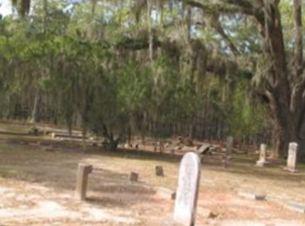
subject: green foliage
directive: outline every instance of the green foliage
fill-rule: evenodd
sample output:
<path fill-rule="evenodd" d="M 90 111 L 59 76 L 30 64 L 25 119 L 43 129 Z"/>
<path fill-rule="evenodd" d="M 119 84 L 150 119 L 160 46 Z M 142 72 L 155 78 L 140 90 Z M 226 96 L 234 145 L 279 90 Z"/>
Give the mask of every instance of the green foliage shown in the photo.
<path fill-rule="evenodd" d="M 127 64 L 122 67 L 117 73 L 118 87 L 118 97 L 119 105 L 121 106 L 121 110 L 127 112 L 136 112 L 145 110 L 147 108 L 151 98 L 152 92 L 153 83 L 152 76 L 152 70 L 148 67 L 142 67 L 135 62 L 127 62 Z"/>
<path fill-rule="evenodd" d="M 147 17 L 146 4 L 141 4 L 141 9 L 130 12 L 135 6 L 133 1 L 99 1 L 92 4 L 88 2 L 75 5 L 69 11 L 64 9 L 69 6 L 67 1 L 50 0 L 48 1 L 33 1 L 31 14 L 23 19 L 8 16 L 0 21 L 0 116 L 27 118 L 31 116 L 36 97 L 39 97 L 39 115 L 41 120 L 65 123 L 69 127 L 78 126 L 114 140 L 114 135 L 118 136 L 130 128 L 137 132 L 147 131 L 155 136 L 172 135 L 172 130 L 162 131 L 156 127 L 162 128 L 180 126 L 184 128 L 197 123 L 204 127 L 222 124 L 224 128 L 229 128 L 231 133 L 240 137 L 259 133 L 263 127 L 265 110 L 248 92 L 251 75 L 237 71 L 235 67 L 229 67 L 228 50 L 223 47 L 225 43 L 212 27 L 207 26 L 203 29 L 194 28 L 195 43 L 186 43 L 183 25 L 185 18 L 181 18 L 181 5 L 173 3 L 169 7 L 166 1 L 161 1 L 151 17 Z M 225 16 L 220 19 L 227 33 L 232 34 L 232 42 L 245 56 L 237 59 L 244 67 L 252 69 L 252 52 L 257 51 L 259 44 L 256 29 L 251 22 L 241 28 L 240 24 L 245 22 L 244 18 L 236 18 L 236 23 L 232 24 L 229 16 Z M 150 18 L 152 26 L 154 60 L 148 58 L 148 38 L 149 34 L 147 26 Z M 221 77 L 207 71 L 207 66 L 219 68 Z M 216 65 L 211 65 L 212 60 L 217 61 Z M 215 45 L 219 48 L 216 52 Z M 18 7 L 19 1 L 15 1 Z"/>
<path fill-rule="evenodd" d="M 232 98 L 232 110 L 229 114 L 228 120 L 229 120 L 230 133 L 236 137 L 241 138 L 252 136 L 260 132 L 264 128 L 266 124 L 265 122 L 267 114 L 265 107 L 261 104 L 259 102 L 255 101 L 249 97 L 249 93 L 247 91 L 249 86 L 243 82 L 240 82 L 234 91 Z"/>

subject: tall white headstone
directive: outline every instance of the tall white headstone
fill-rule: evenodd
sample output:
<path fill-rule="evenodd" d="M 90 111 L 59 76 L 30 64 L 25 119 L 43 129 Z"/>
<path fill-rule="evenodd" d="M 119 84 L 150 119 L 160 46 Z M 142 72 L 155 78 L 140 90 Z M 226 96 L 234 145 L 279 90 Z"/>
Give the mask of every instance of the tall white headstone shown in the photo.
<path fill-rule="evenodd" d="M 190 152 L 185 154 L 180 164 L 179 174 L 178 185 L 175 203 L 174 216 L 174 222 L 184 226 L 194 226 L 195 224 L 196 210 L 200 180 L 200 159 L 198 155 L 194 153 Z"/>
<path fill-rule="evenodd" d="M 267 163 L 266 158 L 267 153 L 266 152 L 267 147 L 266 144 L 261 144 L 260 147 L 260 154 L 259 159 L 256 163 L 257 166 L 262 167 Z"/>
<path fill-rule="evenodd" d="M 286 169 L 290 171 L 291 172 L 296 172 L 297 155 L 298 144 L 294 142 L 290 143 L 289 144 L 289 148 L 288 152 L 287 165 Z"/>

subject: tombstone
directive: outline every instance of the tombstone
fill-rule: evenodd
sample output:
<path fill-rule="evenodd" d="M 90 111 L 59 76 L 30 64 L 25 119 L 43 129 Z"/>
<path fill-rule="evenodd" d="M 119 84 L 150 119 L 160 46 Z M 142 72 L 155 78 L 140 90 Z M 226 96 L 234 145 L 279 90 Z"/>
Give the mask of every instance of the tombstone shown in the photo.
<path fill-rule="evenodd" d="M 171 200 L 175 200 L 176 198 L 176 192 L 172 192 L 171 195 Z"/>
<path fill-rule="evenodd" d="M 199 186 L 200 182 L 200 159 L 198 155 L 194 153 L 190 152 L 185 154 L 181 162 L 179 171 L 178 186 L 176 194 L 173 221 L 174 219 L 174 223 L 178 223 L 184 226 L 195 226 L 196 211 L 198 195 Z"/>
<path fill-rule="evenodd" d="M 157 143 L 155 143 L 153 144 L 154 152 L 157 152 Z"/>
<path fill-rule="evenodd" d="M 223 160 L 224 164 L 224 167 L 227 168 L 229 164 L 230 157 L 232 152 L 233 144 L 233 137 L 229 136 L 228 138 L 227 136 L 226 145 L 225 151 L 224 162 Z"/>
<path fill-rule="evenodd" d="M 131 172 L 129 178 L 130 181 L 133 182 L 137 182 L 138 180 L 138 176 L 139 178 L 138 173 L 134 172 Z"/>
<path fill-rule="evenodd" d="M 92 172 L 93 168 L 92 165 L 81 163 L 78 166 L 77 176 L 76 189 L 75 195 L 77 199 L 82 200 L 83 200 L 86 198 L 86 194 L 88 181 L 88 175 Z"/>
<path fill-rule="evenodd" d="M 210 150 L 211 146 L 210 144 L 206 143 L 205 143 L 201 145 L 197 151 L 198 154 L 200 155 L 204 155 Z"/>
<path fill-rule="evenodd" d="M 160 141 L 159 146 L 160 153 L 163 153 L 165 149 L 163 142 L 161 142 Z"/>
<path fill-rule="evenodd" d="M 167 141 L 164 145 L 164 148 L 169 148 L 170 147 L 170 143 L 168 142 Z"/>
<path fill-rule="evenodd" d="M 164 171 L 162 166 L 156 166 L 155 169 L 156 176 L 164 177 Z"/>
<path fill-rule="evenodd" d="M 56 138 L 56 134 L 54 133 L 55 132 L 51 133 L 51 138 L 54 139 Z"/>
<path fill-rule="evenodd" d="M 211 147 L 211 145 L 207 143 L 203 143 L 205 144 L 202 144 L 196 152 L 197 152 L 200 157 L 201 161 L 202 164 L 204 159 L 203 156 L 209 152 Z"/>
<path fill-rule="evenodd" d="M 159 150 L 159 151 L 161 154 L 164 150 L 164 146 L 163 142 L 159 141 L 158 141 L 155 146 L 155 152 L 156 152 L 158 148 Z"/>
<path fill-rule="evenodd" d="M 266 151 L 267 145 L 265 144 L 261 144 L 260 147 L 260 154 L 259 159 L 256 163 L 256 166 L 262 167 L 267 163 L 266 158 Z"/>
<path fill-rule="evenodd" d="M 291 172 L 296 172 L 297 155 L 298 144 L 294 142 L 290 143 L 289 144 L 289 148 L 287 161 L 287 165 L 286 169 Z"/>

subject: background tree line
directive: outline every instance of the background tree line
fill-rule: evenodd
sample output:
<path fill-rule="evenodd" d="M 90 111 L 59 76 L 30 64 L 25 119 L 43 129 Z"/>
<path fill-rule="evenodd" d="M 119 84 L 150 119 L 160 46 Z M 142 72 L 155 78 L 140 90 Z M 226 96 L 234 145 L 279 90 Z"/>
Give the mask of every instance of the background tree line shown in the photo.
<path fill-rule="evenodd" d="M 180 135 L 203 139 L 223 140 L 227 135 L 232 135 L 241 142 L 252 144 L 263 142 L 271 143 L 281 156 L 285 156 L 288 142 L 294 140 L 302 144 L 303 118 L 303 79 L 302 14 L 300 1 L 294 0 L 293 5 L 288 1 L 280 1 L 246 0 L 242 2 L 233 0 L 209 1 L 168 0 L 82 1 L 33 0 L 31 1 L 13 1 L 15 12 L 12 16 L 3 17 L 0 23 L 0 63 L 1 89 L 0 98 L 1 114 L 2 118 L 28 119 L 34 121 L 47 121 L 66 125 L 70 129 L 75 126 L 82 128 L 84 134 L 89 130 L 109 139 L 130 133 L 144 136 L 166 137 L 174 135 Z"/>

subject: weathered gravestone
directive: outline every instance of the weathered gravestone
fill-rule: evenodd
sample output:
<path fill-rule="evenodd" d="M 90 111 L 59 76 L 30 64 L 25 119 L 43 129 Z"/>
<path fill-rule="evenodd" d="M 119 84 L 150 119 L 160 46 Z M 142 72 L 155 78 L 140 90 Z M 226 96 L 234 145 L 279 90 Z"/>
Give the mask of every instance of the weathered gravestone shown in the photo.
<path fill-rule="evenodd" d="M 83 200 L 86 198 L 86 194 L 88 181 L 88 175 L 92 172 L 93 168 L 92 165 L 81 163 L 78 166 L 77 176 L 76 189 L 75 195 L 77 199 L 82 200 Z"/>
<path fill-rule="evenodd" d="M 198 193 L 200 181 L 200 159 L 198 155 L 194 153 L 190 152 L 185 154 L 181 162 L 179 171 L 178 186 L 176 194 L 174 213 L 174 218 L 173 216 L 174 223 L 185 226 L 195 226 L 196 209 L 197 205 Z"/>
<path fill-rule="evenodd" d="M 223 163 L 224 163 L 224 167 L 226 168 L 228 167 L 231 156 L 232 151 L 233 147 L 233 137 L 229 136 L 228 138 L 227 136 L 226 144 L 225 153 Z"/>
<path fill-rule="evenodd" d="M 298 144 L 294 142 L 290 143 L 289 144 L 289 148 L 287 162 L 286 170 L 290 171 L 291 172 L 296 172 L 297 155 Z"/>
<path fill-rule="evenodd" d="M 256 163 L 257 166 L 262 167 L 267 163 L 266 158 L 266 146 L 267 148 L 266 144 L 261 144 L 260 147 L 260 154 L 259 159 Z"/>
<path fill-rule="evenodd" d="M 155 168 L 155 172 L 156 176 L 164 177 L 164 171 L 162 166 L 156 166 Z"/>
<path fill-rule="evenodd" d="M 129 180 L 132 182 L 137 182 L 138 180 L 139 174 L 135 172 L 131 172 L 129 176 Z"/>
<path fill-rule="evenodd" d="M 203 155 L 207 154 L 211 148 L 211 145 L 206 143 L 205 143 L 201 145 L 197 151 L 198 155 L 200 156 L 201 162 L 202 164 L 203 162 Z"/>
<path fill-rule="evenodd" d="M 197 152 L 199 155 L 203 155 L 207 153 L 210 149 L 211 148 L 211 144 L 205 143 L 201 145 L 197 151 Z"/>

